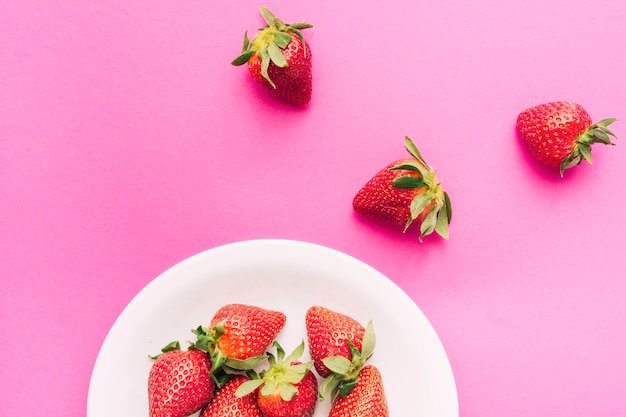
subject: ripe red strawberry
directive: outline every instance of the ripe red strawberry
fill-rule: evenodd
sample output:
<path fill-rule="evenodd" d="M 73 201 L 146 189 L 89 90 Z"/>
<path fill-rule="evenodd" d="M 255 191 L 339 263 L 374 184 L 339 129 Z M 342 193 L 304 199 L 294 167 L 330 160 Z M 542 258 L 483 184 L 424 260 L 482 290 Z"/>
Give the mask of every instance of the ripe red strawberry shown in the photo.
<path fill-rule="evenodd" d="M 183 351 L 179 350 L 170 350 L 157 357 L 151 368 L 148 379 L 149 411 L 151 417 L 186 417 L 202 409 L 213 397 L 215 384 L 209 375 L 211 367 L 210 359 L 206 353 L 198 350 Z"/>
<path fill-rule="evenodd" d="M 328 309 L 320 306 L 312 306 L 306 313 L 305 318 L 305 322 L 310 354 L 314 362 L 315 368 L 319 375 L 325 378 L 331 374 L 331 371 L 324 365 L 323 360 L 328 357 L 341 356 L 351 360 L 352 356 L 348 340 L 359 350 L 362 348 L 363 336 L 365 332 L 365 328 L 357 321 L 351 317 Z"/>
<path fill-rule="evenodd" d="M 300 344 L 289 356 L 285 357 L 285 352 L 276 341 L 277 357 L 268 352 L 270 367 L 261 372 L 259 376 L 241 385 L 236 394 L 242 396 L 255 393 L 258 405 L 264 417 L 312 417 L 317 403 L 318 393 L 317 381 L 314 375 L 310 370 L 313 364 L 312 362 L 302 363 L 298 360 L 304 352 L 304 343 Z"/>
<path fill-rule="evenodd" d="M 373 355 L 376 342 L 373 326 L 371 321 L 370 321 L 362 336 L 362 345 L 361 349 L 357 348 L 350 340 L 345 339 L 350 351 L 350 356 L 341 355 L 324 357 L 322 361 L 324 365 L 331 373 L 322 383 L 319 390 L 319 397 L 323 399 L 330 396 L 333 401 L 338 392 L 345 397 L 354 387 L 358 383 L 361 370 L 365 367 L 368 360 Z"/>
<path fill-rule="evenodd" d="M 218 389 L 212 400 L 199 416 L 202 417 L 262 417 L 261 412 L 256 403 L 254 396 L 237 396 L 235 393 L 242 384 L 249 380 L 248 376 L 238 375 L 228 381 L 222 388 Z"/>
<path fill-rule="evenodd" d="M 243 304 L 228 304 L 217 310 L 210 322 L 211 328 L 223 327 L 224 332 L 217 341 L 220 350 L 226 357 L 244 360 L 256 356 L 263 355 L 282 329 L 286 321 L 285 313 L 265 309 L 255 306 Z"/>
<path fill-rule="evenodd" d="M 404 232 L 414 223 L 420 227 L 420 241 L 425 236 L 435 231 L 444 238 L 448 239 L 448 226 L 451 220 L 452 213 L 451 204 L 448 194 L 442 189 L 440 182 L 436 180 L 434 171 L 427 164 L 410 138 L 405 137 L 405 147 L 412 157 L 398 160 L 388 165 L 380 171 L 363 186 L 356 195 L 353 201 L 353 208 L 358 213 L 371 218 L 404 226 Z"/>
<path fill-rule="evenodd" d="M 211 376 L 219 386 L 223 385 L 231 374 L 252 369 L 261 362 L 266 360 L 265 352 L 285 325 L 286 317 L 284 313 L 265 309 L 255 306 L 243 304 L 228 304 L 217 310 L 210 322 L 209 328 L 200 326 L 193 331 L 198 337 L 193 347 L 210 353 L 213 366 Z"/>
<path fill-rule="evenodd" d="M 517 127 L 524 141 L 534 158 L 551 167 L 559 167 L 561 176 L 563 176 L 564 170 L 579 164 L 585 159 L 590 163 L 592 162 L 591 151 L 591 146 L 595 143 L 614 145 L 610 140 L 610 136 L 616 137 L 607 127 L 617 119 L 606 119 L 594 124 L 585 109 L 576 103 L 559 101 L 539 105 L 525 110 L 518 116 Z"/>
<path fill-rule="evenodd" d="M 360 371 L 358 381 L 349 393 L 344 396 L 340 395 L 336 396 L 331 407 L 329 417 L 389 417 L 389 412 L 381 375 L 379 370 L 373 365 L 367 365 Z"/>
<path fill-rule="evenodd" d="M 300 30 L 313 26 L 306 23 L 285 24 L 268 10 L 261 7 L 261 13 L 267 24 L 255 36 L 250 43 L 247 32 L 244 35 L 244 43 L 241 55 L 232 61 L 233 65 L 240 66 L 247 62 L 249 72 L 252 78 L 274 94 L 292 103 L 299 105 L 305 105 L 310 101 L 312 93 L 312 58 L 311 51 Z"/>

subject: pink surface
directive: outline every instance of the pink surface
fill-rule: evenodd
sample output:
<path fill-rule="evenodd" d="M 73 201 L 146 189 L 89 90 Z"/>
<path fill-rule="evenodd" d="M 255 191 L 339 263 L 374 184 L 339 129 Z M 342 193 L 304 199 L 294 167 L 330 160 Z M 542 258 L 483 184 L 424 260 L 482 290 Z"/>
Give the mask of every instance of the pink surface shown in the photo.
<path fill-rule="evenodd" d="M 618 137 L 626 138 L 626 39 L 622 25 L 626 4 L 621 0 L 578 1 L 530 0 L 525 2 L 481 0 L 367 2 L 345 1 L 288 2 L 276 0 L 263 4 L 286 21 L 307 20 L 316 26 L 305 33 L 313 51 L 314 96 L 309 106 L 299 110 L 269 97 L 248 78 L 245 70 L 228 64 L 239 54 L 244 30 L 254 31 L 262 22 L 256 1 L 46 1 L 24 0 L 0 4 L 0 276 L 2 280 L 0 323 L 3 415 L 79 416 L 85 412 L 90 375 L 98 350 L 114 320 L 135 294 L 165 269 L 192 254 L 229 242 L 261 238 L 296 239 L 329 246 L 368 262 L 404 289 L 430 319 L 445 346 L 456 378 L 461 416 L 614 416 L 626 414 L 626 162 L 626 143 L 594 147 L 594 162 L 568 170 L 564 178 L 530 160 L 514 129 L 519 111 L 542 102 L 564 99 L 581 103 L 596 121 L 608 117 L 622 118 L 612 127 Z M 421 245 L 415 236 L 359 218 L 352 212 L 351 199 L 372 174 L 396 158 L 404 157 L 403 136 L 412 137 L 429 163 L 436 167 L 455 208 L 448 241 L 429 236 Z"/>

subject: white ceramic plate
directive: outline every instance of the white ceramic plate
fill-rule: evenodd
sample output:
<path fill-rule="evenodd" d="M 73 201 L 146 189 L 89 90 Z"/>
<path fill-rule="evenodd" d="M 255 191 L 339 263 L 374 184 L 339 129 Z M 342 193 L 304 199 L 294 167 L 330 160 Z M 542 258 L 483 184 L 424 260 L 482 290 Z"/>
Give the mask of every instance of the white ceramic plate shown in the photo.
<path fill-rule="evenodd" d="M 148 415 L 147 378 L 151 364 L 148 355 L 158 353 L 161 347 L 174 340 L 186 341 L 193 339 L 192 329 L 208 323 L 216 309 L 227 303 L 245 303 L 282 311 L 287 315 L 287 323 L 277 338 L 285 350 L 290 351 L 306 338 L 304 319 L 306 310 L 313 305 L 320 305 L 351 316 L 365 325 L 371 318 L 377 337 L 377 346 L 370 362 L 378 367 L 382 374 L 391 416 L 458 417 L 458 402 L 454 379 L 447 357 L 438 337 L 423 313 L 404 292 L 385 276 L 359 260 L 332 249 L 309 243 L 283 240 L 256 240 L 230 244 L 205 251 L 187 259 L 169 269 L 148 284 L 127 306 L 113 325 L 102 346 L 93 369 L 88 396 L 87 417 L 137 417 Z M 317 404 L 315 417 L 327 416 L 330 404 L 327 400 Z M 307 350 L 302 359 L 309 359 Z"/>

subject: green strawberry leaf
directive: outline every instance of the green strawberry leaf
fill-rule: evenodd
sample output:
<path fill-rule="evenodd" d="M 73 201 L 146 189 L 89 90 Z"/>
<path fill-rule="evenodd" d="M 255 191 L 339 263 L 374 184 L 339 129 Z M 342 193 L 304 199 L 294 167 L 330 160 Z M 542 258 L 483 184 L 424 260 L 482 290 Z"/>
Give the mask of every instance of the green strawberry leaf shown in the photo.
<path fill-rule="evenodd" d="M 268 26 L 276 26 L 276 18 L 274 14 L 264 7 L 260 7 L 260 10 L 261 14 L 266 22 Z"/>
<path fill-rule="evenodd" d="M 437 233 L 445 239 L 449 238 L 448 224 L 449 224 L 447 213 L 445 206 L 445 201 L 442 208 L 440 208 L 436 219 L 435 230 Z"/>
<path fill-rule="evenodd" d="M 210 376 L 211 376 L 211 378 L 215 383 L 218 388 L 223 386 L 229 381 L 231 377 L 228 373 L 222 372 L 212 372 Z"/>
<path fill-rule="evenodd" d="M 275 41 L 269 43 L 267 50 L 270 60 L 277 66 L 283 68 L 289 65 L 288 64 L 280 48 Z"/>
<path fill-rule="evenodd" d="M 255 52 L 253 51 L 248 51 L 243 53 L 232 61 L 230 65 L 238 66 L 242 65 L 247 62 L 249 61 L 249 60 Z"/>
<path fill-rule="evenodd" d="M 164 353 L 171 351 L 173 351 L 180 350 L 181 346 L 179 341 L 175 341 L 171 342 L 162 348 L 161 351 Z"/>
<path fill-rule="evenodd" d="M 577 165 L 581 163 L 582 159 L 581 153 L 578 146 L 570 155 L 562 160 L 560 164 L 560 176 L 563 177 L 565 170 Z"/>
<path fill-rule="evenodd" d="M 305 345 L 303 339 L 301 342 L 287 358 L 287 359 L 284 360 L 290 362 L 294 362 L 296 361 L 303 355 L 305 347 Z M 275 346 L 277 345 L 277 350 L 280 345 L 276 342 L 274 342 Z"/>
<path fill-rule="evenodd" d="M 242 50 L 242 54 L 248 50 L 250 43 L 250 41 L 248 37 L 248 31 L 246 30 L 244 34 L 244 38 Z"/>
<path fill-rule="evenodd" d="M 407 221 L 407 222 L 404 227 L 403 232 L 403 233 L 406 232 L 411 225 L 414 219 L 411 215 Z"/>
<path fill-rule="evenodd" d="M 287 379 L 289 382 L 296 383 L 300 382 L 306 375 L 310 370 L 313 365 L 313 361 L 309 361 L 311 362 L 302 363 L 295 365 L 291 364 L 289 374 L 287 375 Z"/>
<path fill-rule="evenodd" d="M 267 49 L 266 48 L 262 48 L 257 51 L 257 52 L 261 58 L 261 73 L 263 77 L 264 78 L 268 81 L 273 88 L 276 88 L 276 86 L 269 76 L 268 71 L 269 66 L 270 62 L 270 57 Z"/>
<path fill-rule="evenodd" d="M 437 211 L 435 206 L 430 211 L 426 216 L 420 227 L 420 241 L 425 236 L 433 232 L 435 228 L 437 219 Z"/>
<path fill-rule="evenodd" d="M 352 364 L 350 360 L 343 356 L 334 356 L 328 357 L 323 359 L 322 361 L 326 367 L 334 373 L 344 375 L 349 372 Z"/>
<path fill-rule="evenodd" d="M 256 356 L 248 358 L 243 360 L 231 358 L 226 358 L 224 361 L 224 366 L 232 369 L 238 371 L 244 371 L 252 369 L 261 363 L 268 359 L 263 355 L 259 355 L 261 356 Z"/>
<path fill-rule="evenodd" d="M 374 351 L 376 343 L 376 338 L 374 330 L 372 321 L 370 320 L 365 330 L 362 341 L 362 345 L 361 354 L 365 361 L 371 357 Z"/>
<path fill-rule="evenodd" d="M 180 350 L 180 342 L 178 341 L 173 341 L 168 344 L 161 349 L 161 353 L 160 353 L 156 355 L 149 355 L 149 359 L 155 360 L 159 358 L 162 354 L 172 351 L 175 351 Z M 191 346 L 190 349 L 193 349 L 193 346 Z"/>
<path fill-rule="evenodd" d="M 235 392 L 236 397 L 242 397 L 248 395 L 252 393 L 259 387 L 264 383 L 262 379 L 251 379 L 241 384 Z"/>
<path fill-rule="evenodd" d="M 286 48 L 289 44 L 291 42 L 292 38 L 289 34 L 282 32 L 277 32 L 274 36 L 274 40 L 278 46 L 282 49 Z"/>
<path fill-rule="evenodd" d="M 408 176 L 402 176 L 404 177 L 399 177 L 392 181 L 393 187 L 399 189 L 411 189 L 415 188 L 428 187 L 428 185 L 420 178 Z"/>
<path fill-rule="evenodd" d="M 270 352 L 266 352 L 267 358 L 268 358 L 269 366 L 271 367 L 276 365 L 277 360 L 275 356 L 271 353 Z M 280 352 L 279 353 L 280 355 Z"/>
<path fill-rule="evenodd" d="M 578 149 L 580 153 L 585 160 L 591 164 L 592 164 L 591 146 L 586 144 L 579 144 Z"/>
<path fill-rule="evenodd" d="M 319 388 L 318 393 L 320 400 L 327 398 L 330 394 L 331 398 L 331 402 L 334 398 L 334 395 L 342 381 L 342 375 L 333 373 L 323 381 Z"/>
<path fill-rule="evenodd" d="M 411 139 L 407 136 L 405 136 L 405 147 L 410 154 L 425 165 L 427 165 L 421 154 L 416 146 Z"/>
<path fill-rule="evenodd" d="M 610 130 L 608 128 L 599 126 L 598 129 L 602 131 L 604 133 L 608 135 L 613 136 L 616 140 L 617 138 L 617 136 Z"/>
<path fill-rule="evenodd" d="M 278 30 L 282 31 L 286 30 L 286 24 L 279 19 L 280 18 L 275 17 L 274 21 L 274 25 Z"/>
<path fill-rule="evenodd" d="M 289 401 L 297 394 L 298 390 L 295 386 L 290 383 L 284 383 L 278 385 L 279 391 L 281 398 L 285 401 Z M 266 394 L 262 394 L 265 396 L 273 394 L 274 390 L 273 390 Z"/>
<path fill-rule="evenodd" d="M 300 29 L 312 28 L 314 26 L 310 24 L 305 22 L 300 22 L 298 23 L 293 23 L 289 25 L 290 27 L 291 28 L 299 30 Z"/>
<path fill-rule="evenodd" d="M 358 375 L 354 380 L 346 381 L 342 383 L 339 387 L 339 394 L 344 398 L 351 392 L 358 382 L 359 380 Z"/>
<path fill-rule="evenodd" d="M 608 134 L 599 129 L 594 129 L 590 132 L 595 140 L 596 141 L 605 144 L 610 144 L 611 142 L 610 138 L 609 138 Z"/>
<path fill-rule="evenodd" d="M 408 170 L 421 173 L 422 167 L 416 162 L 418 161 L 407 161 L 402 163 L 391 168 L 389 169 L 392 170 Z"/>
<path fill-rule="evenodd" d="M 410 205 L 411 217 L 413 219 L 417 218 L 422 212 L 427 205 L 432 201 L 432 197 L 427 193 L 423 193 L 418 195 L 412 200 Z"/>
<path fill-rule="evenodd" d="M 444 192 L 444 199 L 446 211 L 447 218 L 448 224 L 450 224 L 452 217 L 452 208 L 450 199 L 448 194 L 446 193 L 448 192 Z"/>
<path fill-rule="evenodd" d="M 613 123 L 619 119 L 613 118 L 606 118 L 608 119 L 604 119 L 594 124 L 599 125 L 605 127 Z"/>

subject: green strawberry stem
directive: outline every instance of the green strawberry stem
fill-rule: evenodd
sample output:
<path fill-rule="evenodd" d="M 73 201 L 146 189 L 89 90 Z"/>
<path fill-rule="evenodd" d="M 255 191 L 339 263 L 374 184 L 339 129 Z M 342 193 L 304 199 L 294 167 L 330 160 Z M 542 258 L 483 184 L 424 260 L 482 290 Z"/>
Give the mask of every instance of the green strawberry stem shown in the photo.
<path fill-rule="evenodd" d="M 616 145 L 611 140 L 611 136 L 617 140 L 617 136 L 606 127 L 618 120 L 615 118 L 608 118 L 600 121 L 590 126 L 587 130 L 580 134 L 576 141 L 573 151 L 565 158 L 561 161 L 560 168 L 560 175 L 563 176 L 565 170 L 581 163 L 583 159 L 592 164 L 591 146 L 596 143 L 608 145 Z"/>
<path fill-rule="evenodd" d="M 281 68 L 289 66 L 282 51 L 286 48 L 292 40 L 291 33 L 295 34 L 300 40 L 303 46 L 306 44 L 300 29 L 310 28 L 314 26 L 304 22 L 289 24 L 284 23 L 266 8 L 260 7 L 261 13 L 267 24 L 261 28 L 252 41 L 249 40 L 247 30 L 244 34 L 244 40 L 241 54 L 230 63 L 236 66 L 242 65 L 247 62 L 256 53 L 261 59 L 261 74 L 270 84 L 273 88 L 277 88 L 275 84 L 270 78 L 268 72 L 270 62 Z M 304 47 L 305 57 L 307 48 Z"/>

